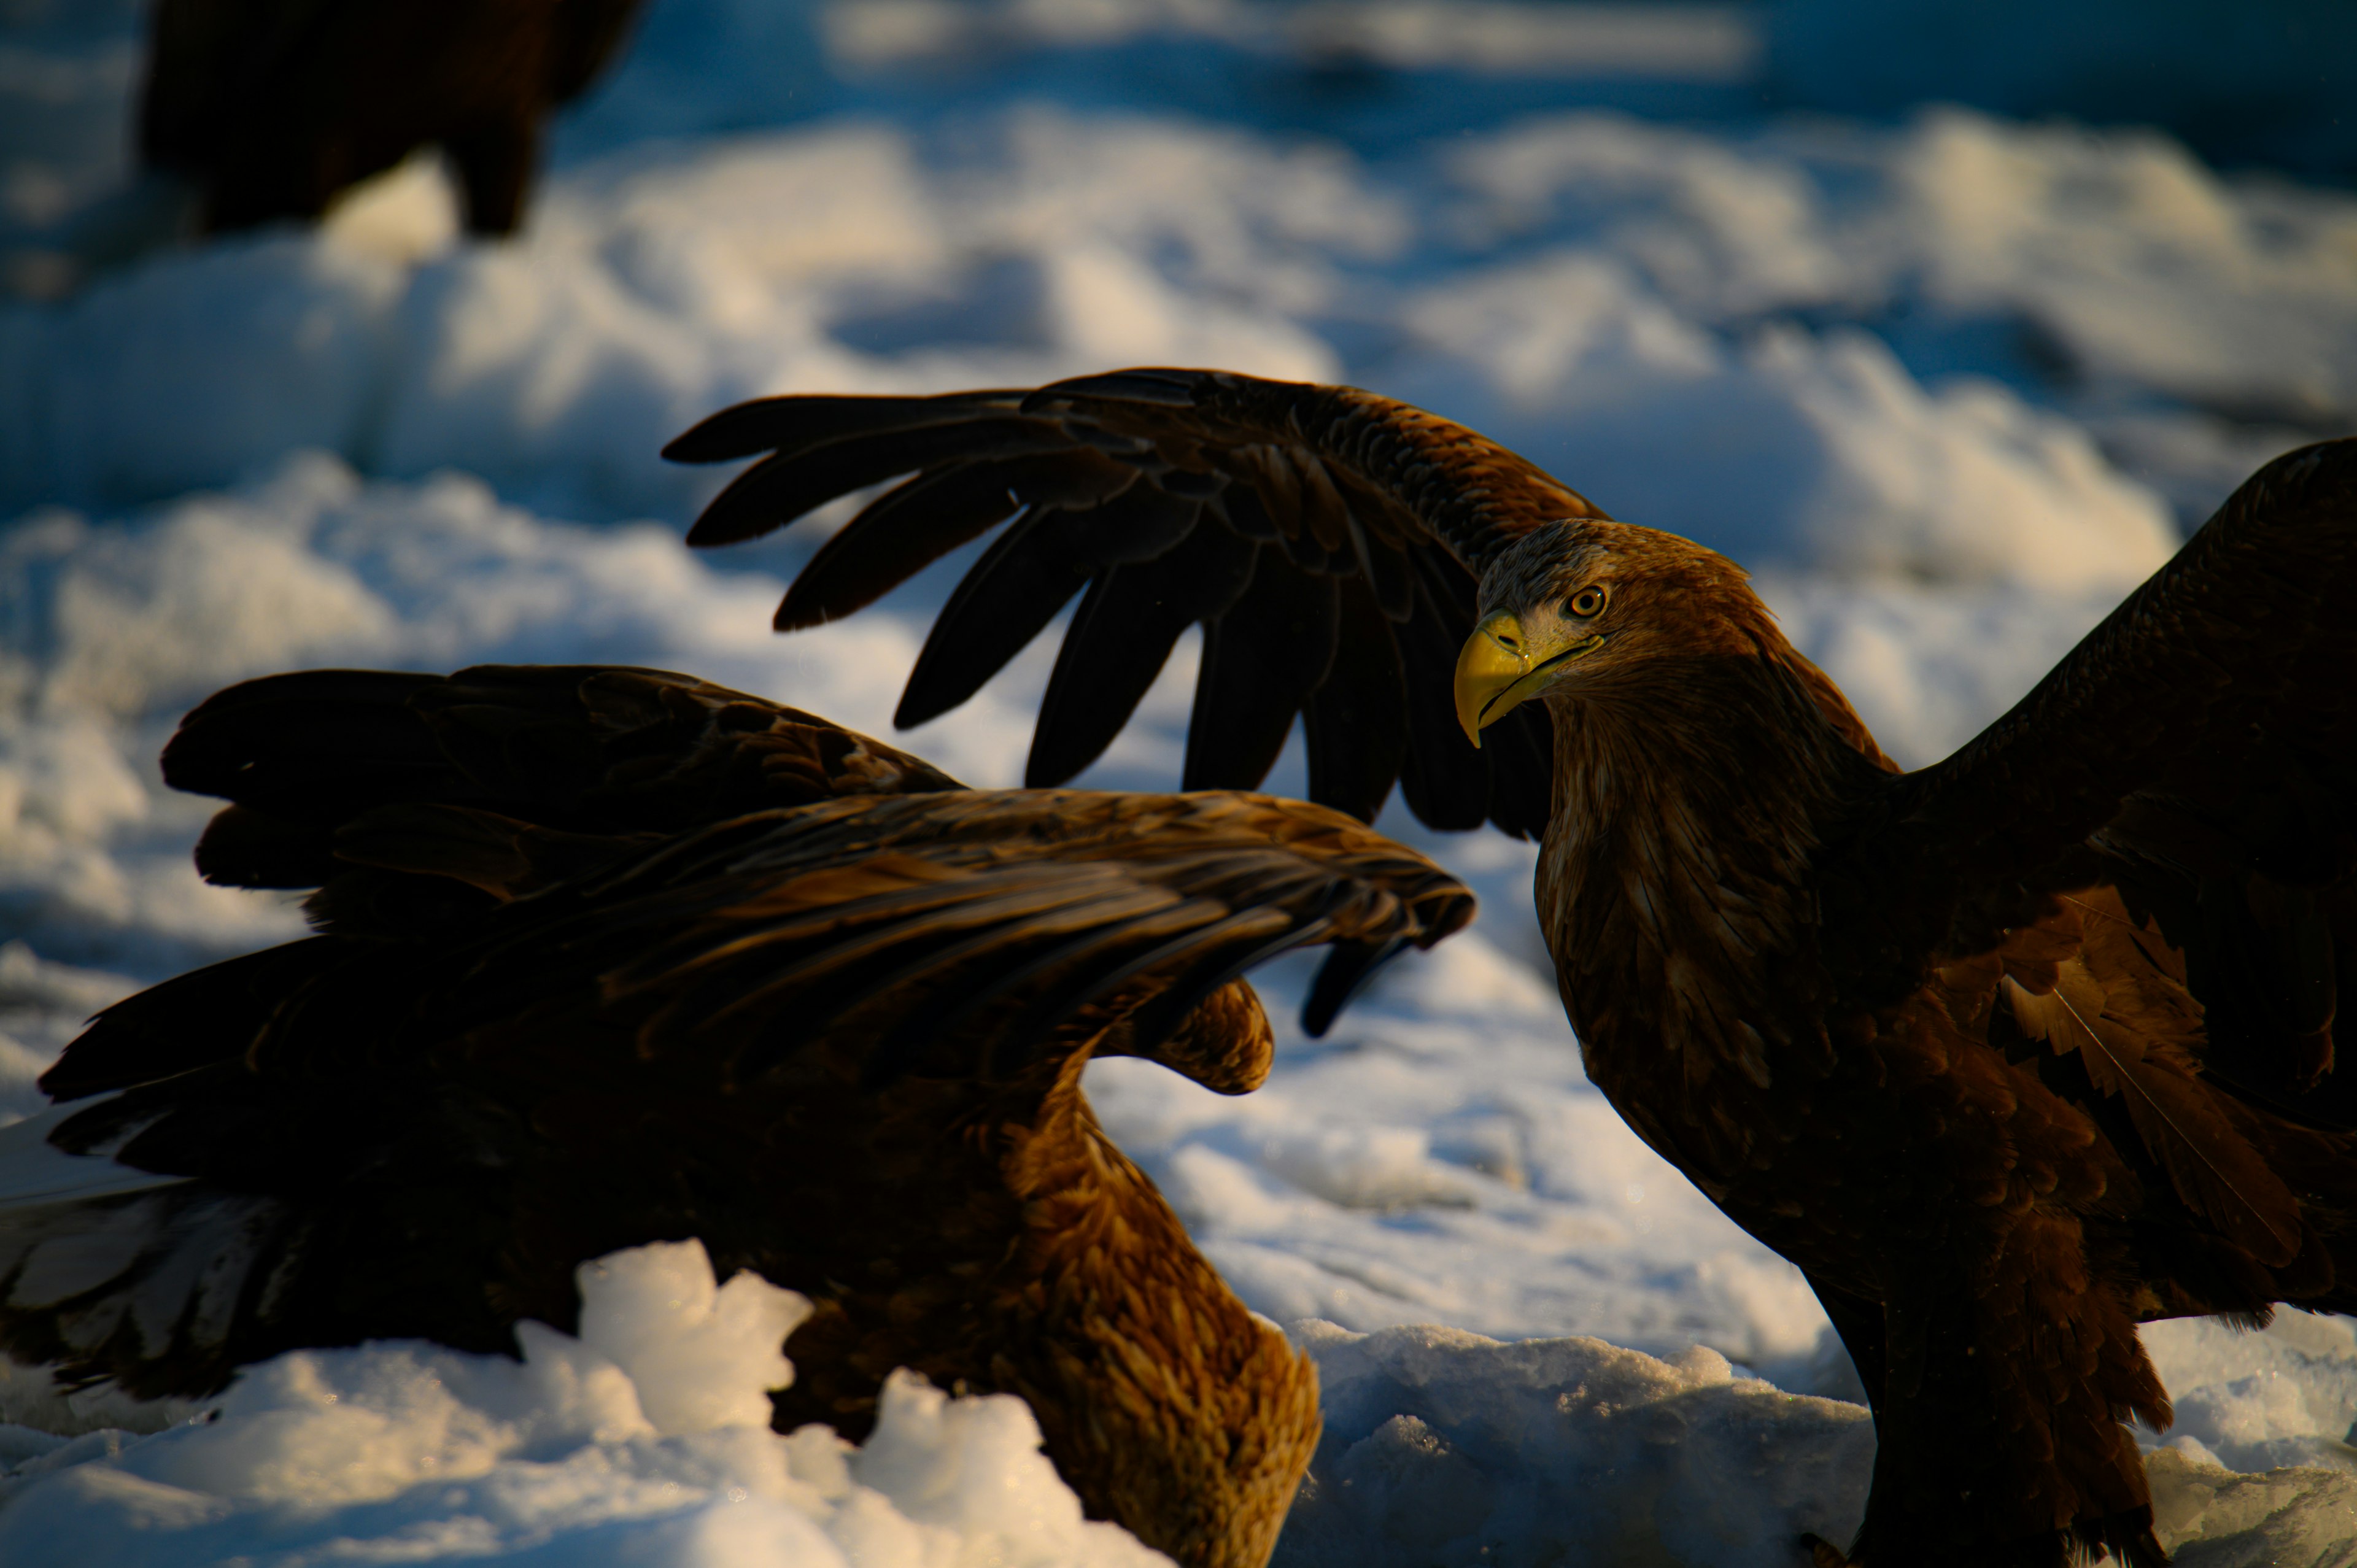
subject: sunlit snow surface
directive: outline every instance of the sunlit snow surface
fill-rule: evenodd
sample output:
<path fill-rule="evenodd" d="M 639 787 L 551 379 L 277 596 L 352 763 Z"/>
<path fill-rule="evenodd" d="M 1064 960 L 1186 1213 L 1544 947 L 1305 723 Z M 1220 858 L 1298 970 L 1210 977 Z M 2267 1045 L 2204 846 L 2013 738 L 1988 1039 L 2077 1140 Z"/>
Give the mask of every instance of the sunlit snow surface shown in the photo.
<path fill-rule="evenodd" d="M 299 933 L 289 901 L 205 887 L 187 862 L 209 806 L 164 790 L 153 759 L 179 712 L 231 680 L 298 665 L 602 660 L 666 665 L 784 699 L 878 734 L 960 557 L 852 621 L 784 639 L 766 629 L 774 596 L 844 507 L 775 544 L 697 559 L 677 540 L 720 475 L 660 464 L 661 443 L 722 403 L 769 392 L 946 390 L 1160 361 L 1351 381 L 1440 409 L 1519 447 L 1626 518 L 1684 531 L 1745 560 L 1798 644 L 1838 679 L 1894 756 L 1932 762 L 2015 700 L 2253 466 L 2357 413 L 2357 200 L 2269 180 L 2221 178 L 2167 140 L 1932 112 L 1899 125 L 1738 115 L 1679 125 L 1603 111 L 1500 113 L 1561 49 L 1713 86 L 1742 64 L 1727 8 L 1664 9 L 1635 31 L 1494 5 L 1456 32 L 1392 4 L 1364 52 L 1474 128 L 1371 141 L 1359 156 L 1190 98 L 1185 110 L 1108 109 L 1022 50 L 1128 47 L 1116 11 L 1078 4 L 842 8 L 798 34 L 791 7 L 669 0 L 628 70 L 560 130 L 561 160 L 525 236 L 505 247 L 458 243 L 439 176 L 415 166 L 360 197 L 317 237 L 271 233 L 122 265 L 121 147 L 26 133 L 112 114 L 136 74 L 106 36 L 0 35 L 0 252 L 1 508 L 0 707 L 0 1118 L 38 1106 L 32 1080 L 93 1007 L 174 971 Z M 1529 846 L 1421 831 L 1394 806 L 1383 825 L 1442 857 L 1483 893 L 1478 929 L 1399 966 L 1321 1042 L 1284 1028 L 1269 1086 L 1230 1101 L 1131 1060 L 1091 1069 L 1099 1111 L 1248 1303 L 1298 1330 L 1327 1377 L 1329 1434 L 1280 1558 L 1289 1563 L 1790 1563 L 1794 1534 L 1854 1525 L 1873 1441 L 1847 1369 L 1798 1273 L 1744 1236 L 1631 1135 L 1582 1078 L 1529 914 Z M 922 1514 L 907 1488 L 818 1444 L 654 1412 L 669 1399 L 761 1388 L 761 1357 L 706 1379 L 538 1336 L 522 1367 L 407 1347 L 293 1357 L 239 1383 L 218 1422 L 145 1441 L 0 1434 L 0 1553 L 8 1563 L 526 1557 L 568 1562 L 983 1562 L 996 1525 Z M 2181 1416 L 2153 1464 L 2163 1530 L 2189 1564 L 2357 1561 L 2357 1348 L 2345 1323 L 2292 1316 L 2263 1337 L 2189 1323 L 2147 1332 Z M 1017 783 L 1053 637 L 967 705 L 904 742 L 975 784 Z M 1089 783 L 1168 788 L 1177 777 L 1196 647 L 1191 638 Z M 1284 10 L 1171 4 L 1155 25 L 1246 72 L 1321 46 Z M 894 1396 L 931 1455 L 971 1442 L 1020 1469 L 1021 1422 L 909 1390 Z M 1030 96 L 930 81 L 924 63 L 989 32 Z M 286 1455 L 360 1442 L 367 1477 L 308 1480 Z M 1116 1547 L 1052 1531 L 1007 1561 L 1094 1562 Z M 854 1540 L 845 1521 L 871 1515 L 950 1531 Z M 1274 1011 L 1298 1002 L 1300 971 L 1265 977 Z M 787 123 L 806 91 L 836 111 Z"/>
<path fill-rule="evenodd" d="M 876 1431 L 856 1449 L 822 1425 L 774 1435 L 767 1391 L 792 1380 L 779 1341 L 809 1313 L 808 1301 L 745 1273 L 716 1287 L 701 1243 L 689 1241 L 621 1252 L 582 1268 L 583 1317 L 578 1339 L 535 1323 L 520 1328 L 521 1363 L 408 1342 L 290 1354 L 249 1372 L 208 1410 L 148 1437 L 111 1430 L 68 1440 L 0 1425 L 0 1561 L 180 1568 L 198 1563 L 453 1562 L 503 1556 L 581 1568 L 675 1563 L 712 1568 L 1150 1568 L 1168 1562 L 1114 1526 L 1089 1522 L 1039 1448 L 1038 1426 L 1021 1400 L 1003 1395 L 953 1399 L 903 1373 L 886 1385 Z"/>

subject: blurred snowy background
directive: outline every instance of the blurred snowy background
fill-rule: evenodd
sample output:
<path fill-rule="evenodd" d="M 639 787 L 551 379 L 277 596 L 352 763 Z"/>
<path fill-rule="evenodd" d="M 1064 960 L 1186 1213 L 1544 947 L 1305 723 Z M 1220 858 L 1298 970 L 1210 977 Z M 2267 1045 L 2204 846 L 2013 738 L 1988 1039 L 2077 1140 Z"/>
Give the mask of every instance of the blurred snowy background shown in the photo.
<path fill-rule="evenodd" d="M 769 392 L 949 390 L 1160 362 L 1351 381 L 1427 405 L 1512 444 L 1614 511 L 1728 550 L 1903 761 L 1931 762 L 2003 710 L 2262 460 L 2357 419 L 2357 12 L 2282 0 L 1551 5 L 1415 0 L 655 0 L 619 70 L 556 123 L 552 166 L 519 240 L 464 242 L 439 166 L 422 158 L 355 194 L 325 224 L 149 252 L 156 206 L 127 161 L 143 8 L 128 0 L 0 0 L 0 1117 L 37 1107 L 33 1079 L 91 1009 L 141 983 L 300 931 L 288 902 L 202 886 L 187 858 L 209 807 L 162 789 L 154 757 L 184 707 L 228 681 L 296 665 L 614 660 L 687 669 L 881 733 L 925 626 L 969 551 L 850 623 L 784 639 L 766 628 L 781 585 L 846 508 L 759 547 L 691 557 L 678 538 L 722 475 L 662 465 L 661 444 L 720 404 Z M 1794 1531 L 1852 1527 L 1872 1439 L 1851 1380 L 1806 1287 L 1639 1144 L 1582 1079 L 1529 915 L 1528 845 L 1424 832 L 1395 808 L 1383 825 L 1458 867 L 1485 896 L 1478 929 L 1399 971 L 1322 1043 L 1287 1036 L 1267 1090 L 1225 1101 L 1137 1062 L 1091 1069 L 1100 1111 L 1249 1303 L 1301 1331 L 1327 1369 L 1329 1436 L 1280 1563 L 1787 1563 Z M 657 1466 L 539 1384 L 475 1388 L 472 1425 L 409 1395 L 399 1359 L 274 1373 L 200 1466 L 0 1436 L 9 1562 L 65 1561 L 118 1535 L 163 1562 L 402 1548 L 416 1562 L 531 1548 L 573 1562 L 765 1561 L 768 1526 L 620 1527 L 726 1508 L 726 1464 Z M 2149 1331 L 2181 1419 L 2153 1444 L 2164 1530 L 2186 1563 L 2357 1563 L 2357 1338 L 2343 1321 L 2294 1316 L 2263 1337 L 2180 1324 Z M 904 741 L 974 784 L 1017 783 L 1052 635 L 968 706 Z M 339 1378 L 425 1460 L 321 1490 L 267 1468 Z M 1191 639 L 1091 783 L 1174 784 L 1195 650 Z M 950 1522 L 956 1546 L 835 1542 L 860 1563 L 979 1561 L 988 1531 Z M 527 1498 L 506 1468 L 557 1454 L 572 1479 Z M 1080 1561 L 1061 1525 L 1006 1560 Z"/>

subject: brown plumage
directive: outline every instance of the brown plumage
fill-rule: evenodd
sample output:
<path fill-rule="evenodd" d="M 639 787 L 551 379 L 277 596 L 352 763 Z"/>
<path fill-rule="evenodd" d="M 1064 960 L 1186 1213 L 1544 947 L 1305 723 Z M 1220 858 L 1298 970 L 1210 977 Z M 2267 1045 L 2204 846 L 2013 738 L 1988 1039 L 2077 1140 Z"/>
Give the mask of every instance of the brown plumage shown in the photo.
<path fill-rule="evenodd" d="M 712 543 L 756 535 L 850 488 L 907 475 L 818 551 L 779 611 L 781 628 L 849 613 L 952 545 L 1015 518 L 951 598 L 911 678 L 901 717 L 921 721 L 963 699 L 1085 586 L 1037 728 L 1030 782 L 1060 783 L 1116 733 L 1185 624 L 1207 628 L 1186 771 L 1189 787 L 1252 787 L 1300 711 L 1317 799 L 1371 819 L 1395 780 L 1426 822 L 1543 836 L 1537 908 L 1591 1078 L 1639 1133 L 1743 1226 L 1804 1269 L 1858 1364 L 1878 1419 L 1878 1460 L 1852 1563 L 2055 1565 L 2089 1552 L 2160 1562 L 2129 1416 L 2165 1426 L 2169 1403 L 2135 1334 L 2138 1321 L 2205 1313 L 2263 1321 L 2275 1302 L 2357 1311 L 2357 1075 L 2335 1069 L 2335 1003 L 2357 962 L 2357 441 L 2311 447 L 2274 462 L 2009 714 L 1939 766 L 1900 772 L 1828 679 L 1792 649 L 1734 563 L 1674 536 L 1624 524 L 1479 435 L 1367 392 L 1158 369 L 937 399 L 779 398 L 724 411 L 673 446 L 683 461 L 767 454 L 713 502 L 691 538 Z"/>
<path fill-rule="evenodd" d="M 317 219 L 342 189 L 393 166 L 420 146 L 441 146 L 457 173 L 470 232 L 504 235 L 518 227 L 538 160 L 541 122 L 554 107 L 582 92 L 620 46 L 642 0 L 158 0 L 137 136 L 144 162 L 189 177 L 203 192 L 200 227 L 210 233 L 288 219 Z"/>
<path fill-rule="evenodd" d="M 791 1344 L 798 1380 L 775 1398 L 781 1430 L 817 1419 L 863 1436 L 886 1375 L 905 1364 L 946 1386 L 1022 1394 L 1083 1504 L 1191 1566 L 1259 1568 L 1318 1436 L 1315 1369 L 1224 1287 L 1146 1178 L 1099 1131 L 1079 1082 L 1092 1055 L 1140 1054 L 1230 1094 L 1256 1087 L 1270 1067 L 1271 1032 L 1242 969 L 1294 946 L 1330 948 L 1310 1005 L 1320 1026 L 1368 971 L 1406 943 L 1430 944 L 1470 918 L 1470 895 L 1428 863 L 1330 810 L 1250 796 L 970 790 L 919 760 L 810 715 L 674 674 L 622 669 L 480 668 L 451 677 L 317 671 L 234 686 L 191 713 L 165 755 L 171 783 L 228 799 L 197 852 L 208 877 L 240 886 L 310 887 L 317 936 L 169 980 L 104 1012 L 42 1081 L 63 1104 L 1 1152 L 0 1347 L 18 1361 L 145 1397 L 209 1393 L 243 1364 L 292 1348 L 418 1336 L 472 1351 L 510 1351 L 520 1317 L 573 1326 L 578 1262 L 651 1240 L 701 1237 L 722 1273 L 749 1267 L 817 1305 Z"/>

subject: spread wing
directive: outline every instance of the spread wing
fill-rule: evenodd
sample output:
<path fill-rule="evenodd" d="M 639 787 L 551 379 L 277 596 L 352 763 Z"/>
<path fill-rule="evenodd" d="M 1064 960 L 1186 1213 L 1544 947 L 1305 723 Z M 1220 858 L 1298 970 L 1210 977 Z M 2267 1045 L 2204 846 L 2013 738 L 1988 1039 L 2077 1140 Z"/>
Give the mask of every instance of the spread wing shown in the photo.
<path fill-rule="evenodd" d="M 1910 987 L 1923 957 L 1989 953 L 2055 910 L 2054 896 L 2095 886 L 2115 888 L 2144 948 L 2180 951 L 2201 1076 L 2307 1122 L 2357 1128 L 2357 1072 L 2331 1072 L 2337 1001 L 2357 979 L 2357 440 L 2309 446 L 2272 462 L 2242 487 L 2173 561 L 2128 598 L 2016 707 L 1945 762 L 1896 780 L 1871 819 L 1828 861 L 1825 946 L 1853 993 L 1870 1001 Z"/>
<path fill-rule="evenodd" d="M 351 864 L 335 850 L 336 831 L 369 810 L 414 802 L 474 808 L 556 832 L 595 835 L 682 832 L 747 812 L 846 796 L 957 789 L 961 784 L 920 759 L 802 712 L 673 672 L 619 667 L 479 666 L 447 677 L 388 671 L 315 670 L 264 678 L 224 689 L 187 715 L 163 757 L 166 780 L 177 789 L 230 799 L 198 846 L 197 864 L 209 879 L 235 886 L 317 888 Z"/>
<path fill-rule="evenodd" d="M 470 671 L 450 681 L 337 672 L 235 688 L 190 717 L 175 771 L 246 789 L 231 811 L 294 826 L 275 838 L 322 854 L 324 935 L 178 977 L 103 1013 L 44 1082 L 69 1103 L 0 1137 L 0 1348 L 140 1393 L 209 1391 L 242 1363 L 292 1346 L 419 1334 L 467 1348 L 502 1349 L 516 1317 L 570 1322 L 572 1266 L 622 1245 L 698 1233 L 726 1266 L 813 1255 L 890 1175 L 943 1208 L 972 1200 L 969 1126 L 1053 1082 L 1092 1044 L 1155 1058 L 1232 1092 L 1265 1073 L 1269 1034 L 1242 971 L 1297 945 L 1331 948 L 1310 1002 L 1318 1024 L 1385 957 L 1439 939 L 1471 916 L 1470 896 L 1435 866 L 1331 811 L 1248 796 L 962 791 L 925 769 L 915 790 L 866 788 L 909 760 L 802 714 L 657 671 Z M 645 825 L 683 810 L 685 782 L 807 793 L 812 737 L 845 792 L 666 831 Z M 590 738 L 570 775 L 531 745 L 484 737 Z M 438 904 L 386 890 L 442 883 L 465 896 Z M 475 802 L 485 798 L 574 824 L 551 827 Z M 266 758 L 229 745 L 234 728 L 277 746 Z M 257 715 L 313 716 L 290 734 Z"/>
<path fill-rule="evenodd" d="M 917 725 L 962 703 L 1080 595 L 1036 727 L 1026 782 L 1052 787 L 1090 765 L 1125 723 L 1184 629 L 1200 622 L 1206 635 L 1185 759 L 1184 788 L 1254 788 L 1267 774 L 1297 713 L 1304 724 L 1312 799 L 1371 821 L 1396 781 L 1419 819 L 1439 828 L 1473 828 L 1487 820 L 1519 836 L 1537 837 L 1548 812 L 1551 742 L 1540 703 L 1513 714 L 1480 751 L 1465 745 L 1450 708 L 1450 671 L 1471 626 L 1476 587 L 1484 564 L 1534 524 L 1601 511 L 1534 466 L 1463 427 L 1365 391 L 1158 368 L 1068 381 L 1032 392 L 988 391 L 925 398 L 803 396 L 759 400 L 721 412 L 672 443 L 669 457 L 711 463 L 765 454 L 709 505 L 689 537 L 705 546 L 766 534 L 836 496 L 900 477 L 817 552 L 778 611 L 780 630 L 850 615 L 949 550 L 1006 524 L 942 609 L 907 685 L 895 722 Z"/>

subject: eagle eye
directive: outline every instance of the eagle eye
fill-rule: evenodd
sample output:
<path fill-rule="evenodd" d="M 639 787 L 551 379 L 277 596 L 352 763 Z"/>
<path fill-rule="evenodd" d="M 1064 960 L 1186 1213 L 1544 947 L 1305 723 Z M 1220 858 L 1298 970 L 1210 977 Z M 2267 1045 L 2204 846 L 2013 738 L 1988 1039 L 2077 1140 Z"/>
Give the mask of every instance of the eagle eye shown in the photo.
<path fill-rule="evenodd" d="M 1607 596 L 1605 591 L 1600 585 L 1590 585 L 1581 589 L 1567 601 L 1566 607 L 1570 614 L 1580 618 L 1591 618 L 1599 613 L 1605 606 Z"/>

